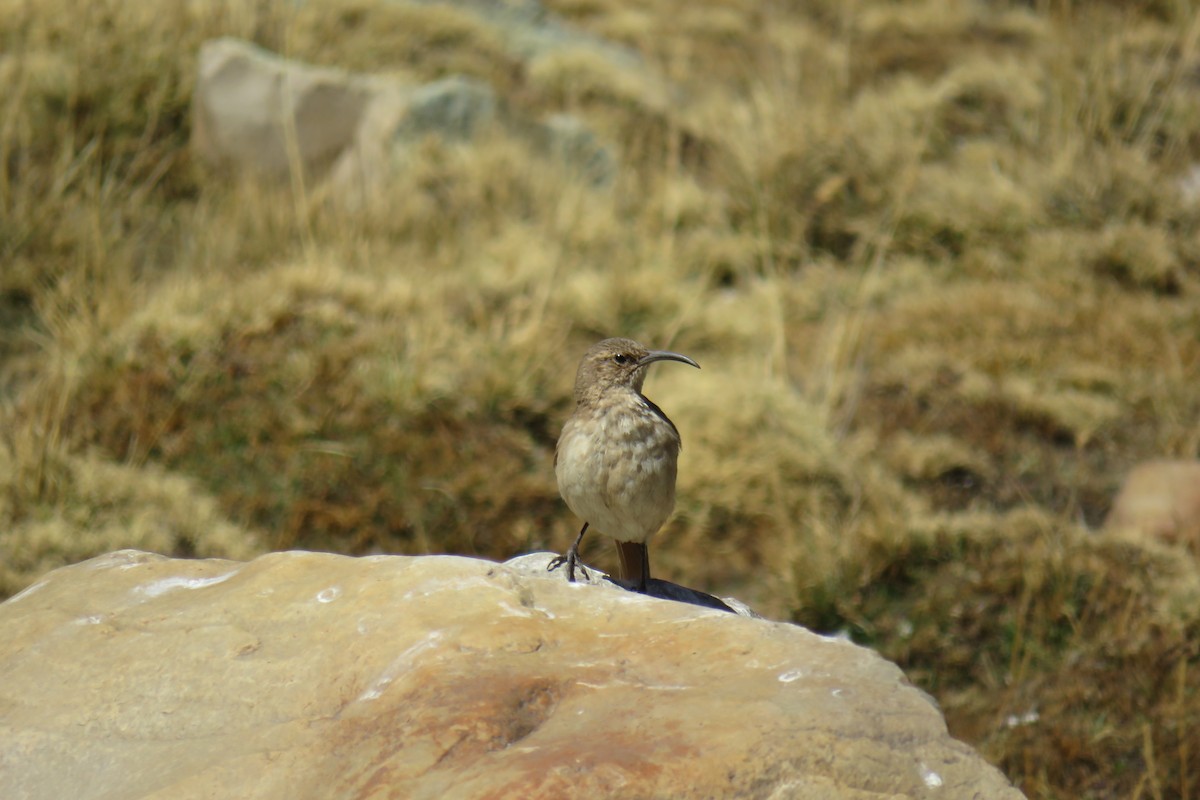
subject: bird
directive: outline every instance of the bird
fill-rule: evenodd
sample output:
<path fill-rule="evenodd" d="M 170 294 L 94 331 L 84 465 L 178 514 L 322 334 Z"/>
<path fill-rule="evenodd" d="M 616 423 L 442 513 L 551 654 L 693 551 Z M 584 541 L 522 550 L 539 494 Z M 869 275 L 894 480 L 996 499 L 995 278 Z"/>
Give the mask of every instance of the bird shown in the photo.
<path fill-rule="evenodd" d="M 589 526 L 616 541 L 620 566 L 617 578 L 640 593 L 646 593 L 650 576 L 648 544 L 674 510 L 678 455 L 681 449 L 680 431 L 664 412 L 641 392 L 648 367 L 658 361 L 677 361 L 699 369 L 699 363 L 684 355 L 665 350 L 651 350 L 628 338 L 607 338 L 590 347 L 579 364 L 574 387 L 575 410 L 564 425 L 556 446 L 555 469 L 560 495 L 571 510 L 584 524 L 567 554 L 554 557 L 547 567 L 552 571 L 566 562 L 568 581 L 573 582 L 580 544 Z"/>

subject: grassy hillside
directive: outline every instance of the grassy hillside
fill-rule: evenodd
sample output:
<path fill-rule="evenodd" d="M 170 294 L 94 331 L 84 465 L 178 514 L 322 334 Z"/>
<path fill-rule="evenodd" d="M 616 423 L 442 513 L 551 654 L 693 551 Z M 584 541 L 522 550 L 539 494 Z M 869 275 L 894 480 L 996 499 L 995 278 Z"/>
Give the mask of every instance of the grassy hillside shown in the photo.
<path fill-rule="evenodd" d="M 675 420 L 684 438 L 677 514 L 654 544 L 656 573 L 823 631 L 845 631 L 897 662 L 941 703 L 954 733 L 978 747 L 1033 798 L 1194 798 L 1200 781 L 1200 576 L 1197 547 L 1096 532 L 1126 471 L 1142 459 L 1200 456 L 1200 204 L 1179 182 L 1200 156 L 1200 19 L 1187 2 L 822 2 L 557 0 L 546 5 L 573 25 L 641 52 L 645 75 L 570 52 L 526 65 L 483 23 L 461 11 L 356 0 L 60 5 L 0 0 L 0 597 L 15 592 L 49 568 L 118 547 L 237 557 L 288 547 L 359 553 L 459 552 L 496 558 L 567 545 L 578 525 L 558 498 L 551 463 L 579 355 L 597 338 L 620 334 L 696 357 L 703 371 L 655 367 L 645 389 Z M 210 172 L 189 152 L 189 100 L 199 44 L 218 35 L 238 36 L 300 60 L 428 80 L 454 73 L 486 79 L 521 113 L 576 112 L 618 151 L 623 168 L 612 187 L 587 187 L 509 138 L 489 137 L 468 148 L 428 141 L 377 198 L 353 210 L 307 182 L 284 185 Z M 596 538 L 584 558 L 610 568 L 612 554 Z"/>

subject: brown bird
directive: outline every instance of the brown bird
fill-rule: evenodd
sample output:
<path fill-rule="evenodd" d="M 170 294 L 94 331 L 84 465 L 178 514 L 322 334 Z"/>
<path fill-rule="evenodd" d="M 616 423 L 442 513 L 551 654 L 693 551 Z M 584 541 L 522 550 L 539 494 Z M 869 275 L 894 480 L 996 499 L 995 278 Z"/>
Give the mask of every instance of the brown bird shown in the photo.
<path fill-rule="evenodd" d="M 679 353 L 649 350 L 631 339 L 610 337 L 589 348 L 578 368 L 574 391 L 577 408 L 565 424 L 557 444 L 555 466 L 560 493 L 570 509 L 585 521 L 577 538 L 565 555 L 552 560 L 548 570 L 567 563 L 569 581 L 573 581 L 579 546 L 589 526 L 616 540 L 620 564 L 619 577 L 645 593 L 650 575 L 647 544 L 674 510 L 678 454 L 682 444 L 677 428 L 658 406 L 641 393 L 647 367 L 656 361 L 675 360 L 699 368 L 695 361 Z"/>

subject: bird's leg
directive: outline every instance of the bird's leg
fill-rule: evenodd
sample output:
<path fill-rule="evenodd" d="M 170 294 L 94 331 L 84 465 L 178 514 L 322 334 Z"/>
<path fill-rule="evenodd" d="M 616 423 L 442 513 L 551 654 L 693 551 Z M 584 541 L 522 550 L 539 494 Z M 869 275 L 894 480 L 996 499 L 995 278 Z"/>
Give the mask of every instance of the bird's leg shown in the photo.
<path fill-rule="evenodd" d="M 574 582 L 574 572 L 577 565 L 585 578 L 589 577 L 585 568 L 579 563 L 578 550 L 589 523 L 585 522 L 580 531 L 577 538 L 565 555 L 558 555 L 550 561 L 547 567 L 547 571 L 553 571 L 563 564 L 567 564 L 568 570 L 567 574 L 569 582 Z"/>

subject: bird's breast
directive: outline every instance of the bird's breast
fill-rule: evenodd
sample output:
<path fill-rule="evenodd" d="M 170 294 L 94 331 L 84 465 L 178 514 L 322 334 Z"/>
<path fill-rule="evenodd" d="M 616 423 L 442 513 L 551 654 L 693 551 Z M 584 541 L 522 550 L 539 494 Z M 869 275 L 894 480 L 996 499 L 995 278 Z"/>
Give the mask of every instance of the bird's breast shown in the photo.
<path fill-rule="evenodd" d="M 601 532 L 624 541 L 645 541 L 660 527 L 673 510 L 677 464 L 680 442 L 674 426 L 638 394 L 631 392 L 594 407 L 580 407 L 565 426 L 558 445 L 556 471 L 560 492 L 573 511 Z"/>

